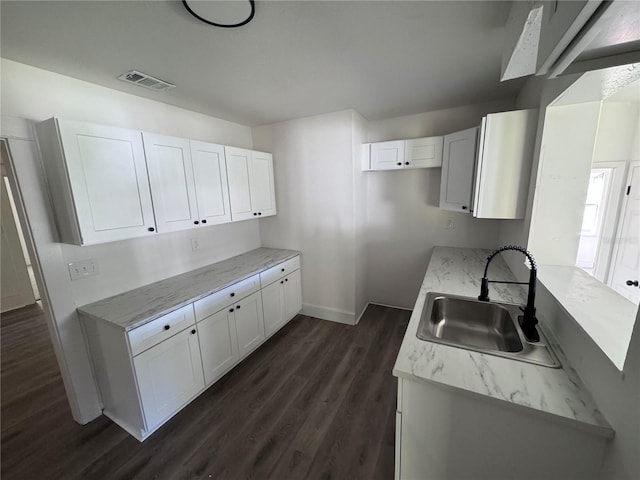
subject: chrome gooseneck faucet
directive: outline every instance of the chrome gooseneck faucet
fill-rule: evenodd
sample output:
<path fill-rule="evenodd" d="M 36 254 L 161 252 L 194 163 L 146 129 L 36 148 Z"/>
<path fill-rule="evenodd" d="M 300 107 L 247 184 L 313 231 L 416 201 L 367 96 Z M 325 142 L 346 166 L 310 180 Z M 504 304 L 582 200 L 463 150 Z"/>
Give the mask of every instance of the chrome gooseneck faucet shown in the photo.
<path fill-rule="evenodd" d="M 520 325 L 525 336 L 530 342 L 538 342 L 540 338 L 535 326 L 538 322 L 535 315 L 535 296 L 537 272 L 537 268 L 535 260 L 530 252 L 523 247 L 512 245 L 508 245 L 499 248 L 494 251 L 487 257 L 487 261 L 481 283 L 481 291 L 478 299 L 482 301 L 489 301 L 489 283 L 524 284 L 528 284 L 528 292 L 527 303 L 523 310 L 523 316 L 518 318 Z M 528 258 L 530 265 L 530 273 L 529 282 L 497 281 L 488 279 L 487 274 L 489 265 L 494 257 L 498 254 L 508 250 L 512 250 L 521 252 Z"/>

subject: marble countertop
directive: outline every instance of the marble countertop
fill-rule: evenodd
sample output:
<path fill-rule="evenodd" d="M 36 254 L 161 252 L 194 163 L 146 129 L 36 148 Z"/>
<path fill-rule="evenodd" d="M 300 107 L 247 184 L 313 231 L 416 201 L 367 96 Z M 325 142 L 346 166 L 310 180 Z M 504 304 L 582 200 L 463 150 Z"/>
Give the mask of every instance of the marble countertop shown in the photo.
<path fill-rule="evenodd" d="M 625 360 L 633 329 L 638 308 L 635 304 L 591 276 L 581 269 L 570 266 L 560 266 L 538 265 L 538 278 L 540 282 L 559 302 L 567 313 L 579 322 L 581 326 L 591 338 L 609 358 L 619 370 L 623 370 Z M 611 319 L 615 319 L 616 328 L 611 328 Z"/>
<path fill-rule="evenodd" d="M 79 307 L 78 311 L 91 317 L 103 320 L 123 328 L 127 331 L 140 326 L 181 307 L 261 272 L 277 264 L 299 255 L 298 251 L 266 248 L 260 248 L 235 257 L 147 285 L 89 304 Z"/>
<path fill-rule="evenodd" d="M 416 335 L 428 291 L 447 293 L 477 298 L 480 291 L 480 283 L 489 250 L 442 247 L 435 247 L 393 370 L 395 376 L 406 379 L 436 383 L 488 397 L 520 407 L 525 407 L 559 421 L 567 422 L 607 437 L 613 437 L 614 433 L 559 347 L 547 330 L 542 328 L 562 364 L 562 369 L 545 367 L 418 339 Z M 525 290 L 518 285 L 506 284 L 490 284 L 490 294 L 491 300 L 522 304 L 526 298 Z M 490 278 L 498 280 L 516 280 L 501 256 L 497 256 L 492 262 L 489 271 Z"/>

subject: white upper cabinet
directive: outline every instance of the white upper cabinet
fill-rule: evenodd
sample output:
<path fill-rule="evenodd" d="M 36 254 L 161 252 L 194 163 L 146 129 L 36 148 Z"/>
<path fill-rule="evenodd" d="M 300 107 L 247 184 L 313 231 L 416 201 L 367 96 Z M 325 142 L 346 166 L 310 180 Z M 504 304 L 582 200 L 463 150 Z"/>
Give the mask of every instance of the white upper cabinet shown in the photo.
<path fill-rule="evenodd" d="M 521 110 L 517 111 L 490 114 L 483 118 L 479 141 L 477 140 L 478 128 L 473 128 L 445 136 L 441 184 L 440 208 L 457 211 L 470 212 L 476 218 L 515 219 L 524 218 L 528 194 L 531 165 L 537 125 L 537 110 Z"/>
<path fill-rule="evenodd" d="M 476 160 L 477 142 L 479 128 L 476 127 L 448 135 L 443 138 L 444 140 L 440 195 L 440 208 L 448 210 L 468 212 L 471 206 L 475 164 Z"/>
<path fill-rule="evenodd" d="M 35 125 L 61 236 L 63 242 L 78 245 L 96 244 L 143 236 L 152 235 L 156 227 L 154 218 L 142 140 L 140 132 L 132 130 L 53 118 Z"/>
<path fill-rule="evenodd" d="M 162 233 L 190 228 L 199 223 L 196 201 L 194 180 L 189 140 L 144 132 L 143 137 L 148 171 L 158 232 Z"/>
<path fill-rule="evenodd" d="M 254 211 L 260 216 L 268 216 L 276 214 L 275 188 L 274 183 L 273 156 L 269 153 L 266 153 L 253 151 L 250 166 L 250 184 L 251 200 Z"/>
<path fill-rule="evenodd" d="M 519 219 L 524 218 L 528 195 L 532 161 L 536 135 L 538 114 L 538 109 L 531 109 L 491 114 L 483 118 L 477 160 L 473 208 L 473 216 L 480 218 L 509 219 Z"/>
<path fill-rule="evenodd" d="M 229 202 L 229 195 L 224 147 L 220 145 L 190 140 L 190 143 L 198 217 L 201 225 L 204 224 L 208 225 L 226 223 L 231 221 L 231 214 Z"/>
<path fill-rule="evenodd" d="M 441 167 L 442 163 L 443 147 L 443 136 L 429 137 L 407 140 L 405 142 L 405 160 L 404 164 L 405 168 L 426 168 Z"/>
<path fill-rule="evenodd" d="M 186 229 L 201 225 L 213 225 L 231 221 L 224 146 L 145 132 L 143 136 L 157 226 L 159 233 Z"/>
<path fill-rule="evenodd" d="M 395 141 L 372 143 L 371 146 L 371 170 L 390 170 L 403 168 L 405 144 L 404 140 Z"/>
<path fill-rule="evenodd" d="M 443 136 L 412 139 L 372 143 L 363 145 L 362 156 L 362 170 L 393 170 L 417 168 L 425 168 L 440 167 L 442 163 Z"/>
<path fill-rule="evenodd" d="M 231 212 L 232 221 L 236 221 L 272 215 L 276 215 L 276 206 L 272 155 L 270 154 L 232 147 L 225 147 Z"/>

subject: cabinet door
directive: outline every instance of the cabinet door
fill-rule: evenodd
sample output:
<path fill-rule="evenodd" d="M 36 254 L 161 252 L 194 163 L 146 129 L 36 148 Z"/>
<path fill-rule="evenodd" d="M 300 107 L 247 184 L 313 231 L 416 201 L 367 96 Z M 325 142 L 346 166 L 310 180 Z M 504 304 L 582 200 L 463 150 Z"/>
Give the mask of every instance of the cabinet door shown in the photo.
<path fill-rule="evenodd" d="M 439 208 L 456 211 L 469 212 L 471 204 L 477 146 L 478 127 L 469 129 L 444 136 L 443 159 L 441 177 L 440 202 Z"/>
<path fill-rule="evenodd" d="M 134 363 L 147 431 L 151 430 L 167 419 L 200 392 L 204 387 L 203 372 L 199 345 L 195 327 L 190 327 L 150 349 L 134 357 Z"/>
<path fill-rule="evenodd" d="M 185 139 L 147 133 L 145 132 L 143 136 L 148 171 L 158 232 L 167 232 L 193 228 L 198 219 L 196 207 L 195 190 L 189 140 Z"/>
<path fill-rule="evenodd" d="M 430 137 L 407 140 L 405 144 L 405 168 L 424 168 L 441 167 L 442 163 L 443 141 L 443 137 L 440 136 L 436 137 Z"/>
<path fill-rule="evenodd" d="M 257 292 L 239 301 L 234 306 L 234 311 L 238 343 L 239 354 L 240 358 L 244 357 L 259 345 L 265 339 L 265 330 L 263 317 L 261 293 Z"/>
<path fill-rule="evenodd" d="M 284 313 L 285 321 L 288 321 L 297 315 L 302 307 L 301 275 L 300 270 L 296 270 L 284 279 Z"/>
<path fill-rule="evenodd" d="M 82 245 L 101 243 L 148 235 L 155 230 L 155 225 L 144 152 L 141 135 L 138 131 L 79 122 L 56 120 L 64 154 L 64 158 Z"/>
<path fill-rule="evenodd" d="M 405 160 L 405 143 L 404 139 L 399 141 L 395 141 L 372 143 L 371 146 L 370 156 L 371 170 L 386 170 L 399 169 L 403 168 Z"/>
<path fill-rule="evenodd" d="M 274 180 L 273 159 L 271 154 L 253 151 L 250 166 L 250 190 L 251 202 L 254 213 L 262 217 L 276 214 L 276 206 Z"/>
<path fill-rule="evenodd" d="M 262 300 L 264 321 L 266 338 L 270 336 L 278 330 L 285 323 L 284 304 L 284 280 L 280 279 L 262 289 Z"/>
<path fill-rule="evenodd" d="M 226 160 L 227 164 L 228 183 L 232 221 L 246 220 L 254 217 L 254 212 L 251 201 L 250 176 L 251 162 L 251 151 L 249 150 L 231 147 L 225 147 Z"/>
<path fill-rule="evenodd" d="M 206 385 L 213 383 L 235 365 L 239 359 L 238 352 L 238 345 L 234 319 L 233 308 L 227 308 L 210 316 L 198 323 L 198 335 L 200 343 L 204 373 Z"/>
<path fill-rule="evenodd" d="M 224 147 L 219 145 L 195 141 L 190 141 L 191 152 L 198 217 L 200 223 L 208 225 L 226 223 L 231 221 L 231 213 L 229 205 L 229 195 Z"/>
<path fill-rule="evenodd" d="M 512 219 L 524 218 L 528 196 L 531 167 L 537 127 L 537 110 L 531 109 L 490 114 L 483 118 L 478 153 L 475 181 L 473 215 L 479 218 Z"/>

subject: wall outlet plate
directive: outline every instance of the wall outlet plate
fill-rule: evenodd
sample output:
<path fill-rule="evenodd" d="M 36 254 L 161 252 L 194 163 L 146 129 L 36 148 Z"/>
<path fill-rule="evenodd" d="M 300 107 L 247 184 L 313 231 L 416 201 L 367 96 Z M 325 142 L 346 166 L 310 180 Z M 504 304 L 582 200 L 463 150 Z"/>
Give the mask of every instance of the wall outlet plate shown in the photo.
<path fill-rule="evenodd" d="M 192 251 L 195 251 L 199 249 L 200 248 L 200 244 L 199 239 L 192 238 L 191 241 L 191 245 Z"/>
<path fill-rule="evenodd" d="M 88 259 L 86 260 L 81 260 L 74 262 L 68 264 L 68 267 L 71 280 L 73 281 L 91 276 L 99 275 L 98 264 L 97 259 Z"/>

